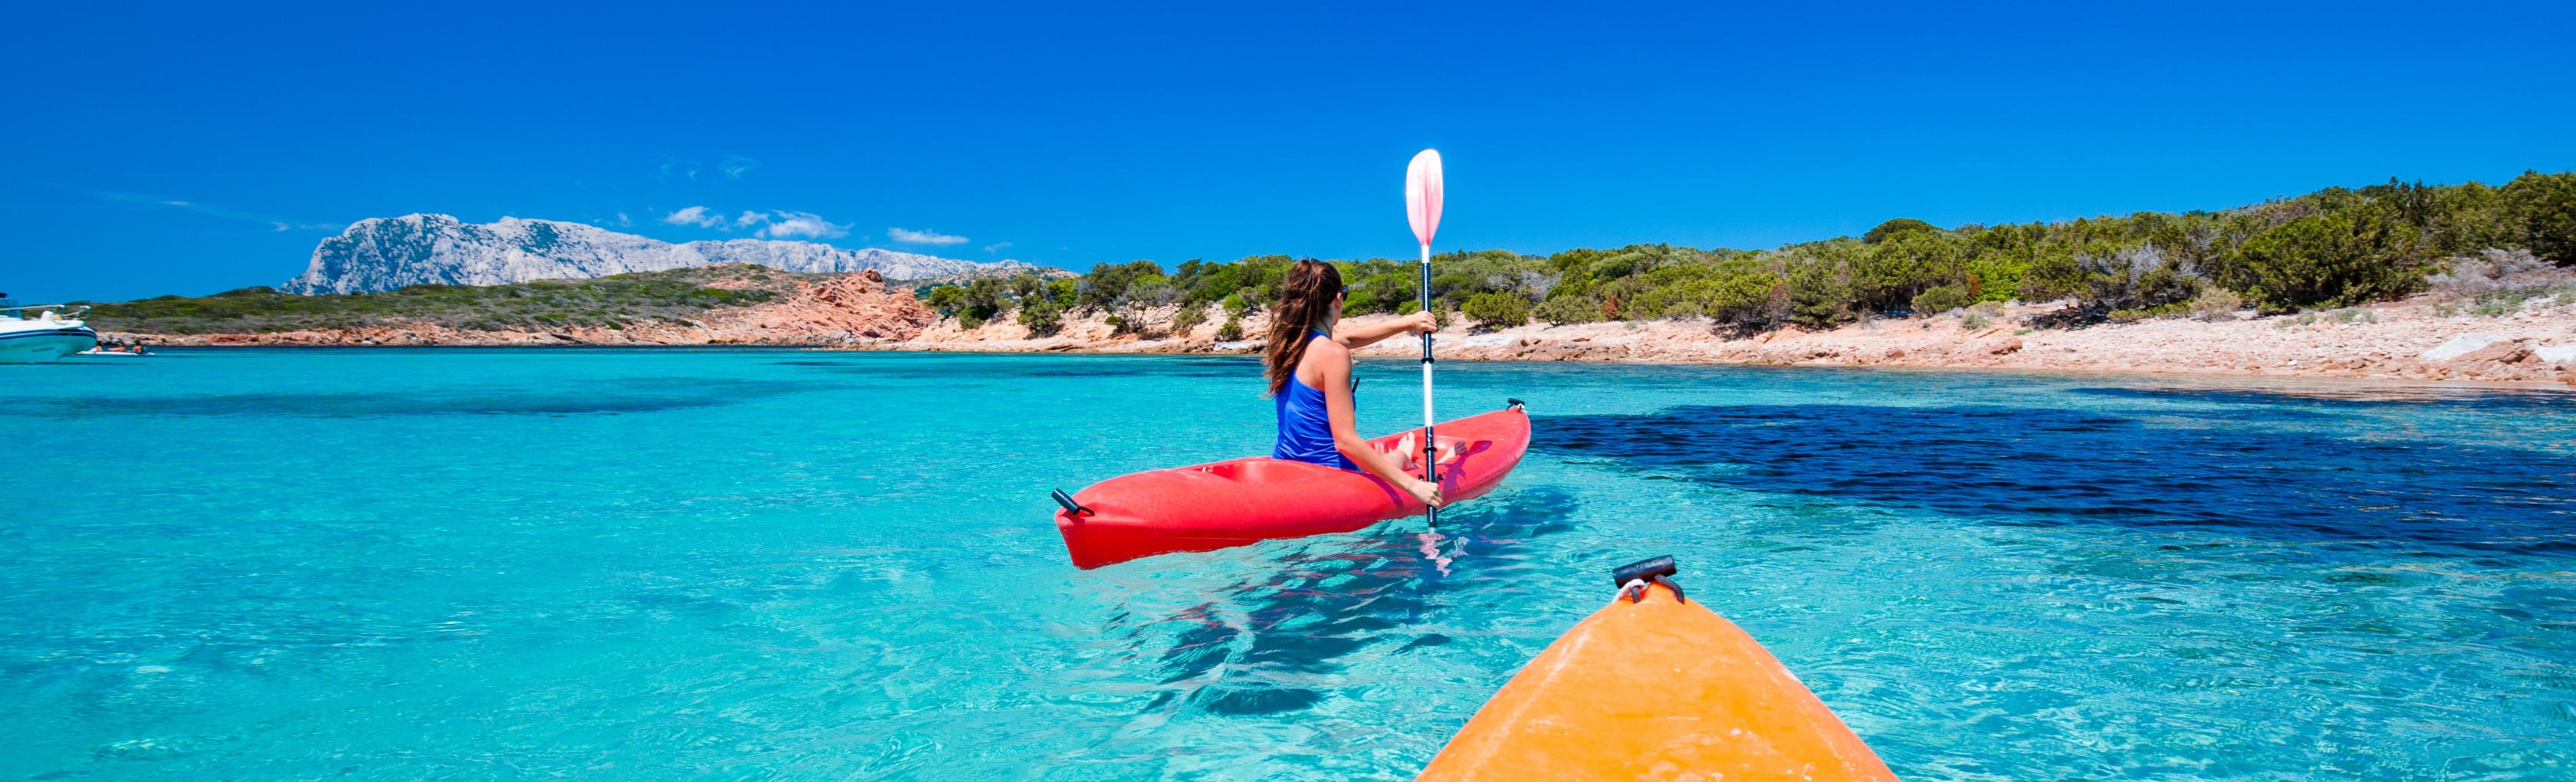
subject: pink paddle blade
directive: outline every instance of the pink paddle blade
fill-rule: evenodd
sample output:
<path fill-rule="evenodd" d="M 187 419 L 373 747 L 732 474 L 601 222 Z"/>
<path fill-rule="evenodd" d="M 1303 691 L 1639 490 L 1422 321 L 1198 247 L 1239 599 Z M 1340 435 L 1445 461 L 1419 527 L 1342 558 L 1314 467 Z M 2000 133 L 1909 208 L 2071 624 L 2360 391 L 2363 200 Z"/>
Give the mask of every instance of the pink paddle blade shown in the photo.
<path fill-rule="evenodd" d="M 1422 245 L 1427 246 L 1431 244 L 1441 216 L 1443 196 L 1442 159 L 1436 150 L 1425 149 L 1412 159 L 1407 172 L 1405 195 L 1408 215 L 1413 232 Z"/>

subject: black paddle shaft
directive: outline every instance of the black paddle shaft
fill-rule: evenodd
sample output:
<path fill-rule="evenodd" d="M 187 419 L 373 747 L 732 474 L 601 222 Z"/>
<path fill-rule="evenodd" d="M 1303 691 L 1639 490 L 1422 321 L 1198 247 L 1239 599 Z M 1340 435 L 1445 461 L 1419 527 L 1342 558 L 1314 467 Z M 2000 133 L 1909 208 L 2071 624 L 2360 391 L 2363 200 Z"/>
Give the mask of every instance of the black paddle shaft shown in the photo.
<path fill-rule="evenodd" d="M 1423 468 L 1425 480 L 1434 486 L 1436 495 L 1440 484 L 1436 464 L 1436 439 L 1434 423 L 1430 416 L 1432 395 L 1431 380 L 1433 361 L 1433 333 L 1437 327 L 1436 313 L 1432 311 L 1429 241 L 1426 234 L 1424 242 L 1424 257 L 1420 267 L 1419 297 L 1422 311 L 1434 315 L 1435 329 L 1424 331 L 1421 335 L 1426 420 L 1423 444 Z M 1437 526 L 1437 506 L 1426 502 L 1426 520 L 1428 525 Z"/>

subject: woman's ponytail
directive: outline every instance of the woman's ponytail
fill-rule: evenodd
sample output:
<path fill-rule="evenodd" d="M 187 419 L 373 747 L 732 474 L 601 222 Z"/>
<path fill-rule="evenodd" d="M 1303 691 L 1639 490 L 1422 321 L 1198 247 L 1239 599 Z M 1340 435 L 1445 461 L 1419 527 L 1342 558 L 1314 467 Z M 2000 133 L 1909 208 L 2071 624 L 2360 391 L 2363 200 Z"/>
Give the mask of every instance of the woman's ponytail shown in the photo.
<path fill-rule="evenodd" d="M 1269 393 L 1275 395 L 1283 392 L 1292 379 L 1309 343 L 1308 332 L 1321 326 L 1335 299 L 1342 291 L 1341 276 L 1333 264 L 1312 259 L 1298 260 L 1289 268 L 1281 285 L 1279 299 L 1273 310 L 1269 334 L 1264 350 Z"/>

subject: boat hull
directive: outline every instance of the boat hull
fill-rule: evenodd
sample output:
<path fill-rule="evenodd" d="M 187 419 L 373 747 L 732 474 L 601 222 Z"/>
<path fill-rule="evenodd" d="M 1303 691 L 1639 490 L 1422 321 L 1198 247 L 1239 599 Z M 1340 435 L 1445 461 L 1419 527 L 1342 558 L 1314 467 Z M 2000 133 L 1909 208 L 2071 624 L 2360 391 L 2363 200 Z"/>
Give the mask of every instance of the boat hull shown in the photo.
<path fill-rule="evenodd" d="M 97 338 L 94 330 L 84 327 L 72 328 L 34 329 L 0 332 L 0 364 L 49 362 L 89 348 L 96 343 Z"/>
<path fill-rule="evenodd" d="M 1661 583 L 1646 587 L 1639 602 L 1616 599 L 1553 642 L 1488 700 L 1421 773 L 1419 780 L 1629 780 L 1633 779 L 1816 780 L 1896 780 L 1890 769 L 1777 659 L 1740 628 Z"/>
<path fill-rule="evenodd" d="M 1424 513 L 1424 504 L 1375 476 L 1309 463 L 1254 457 L 1126 475 L 1096 484 L 1072 496 L 1088 513 L 1059 510 L 1054 517 L 1075 566 L 1088 569 L 1158 554 L 1216 550 L 1266 540 L 1355 531 L 1379 521 Z M 1468 501 L 1491 491 L 1520 461 L 1530 440 L 1529 418 L 1519 407 L 1438 424 L 1435 429 L 1442 448 L 1455 448 L 1456 456 L 1442 465 L 1441 483 L 1445 502 Z M 1419 439 L 1419 428 L 1371 440 L 1373 446 L 1386 451 L 1409 433 Z"/>

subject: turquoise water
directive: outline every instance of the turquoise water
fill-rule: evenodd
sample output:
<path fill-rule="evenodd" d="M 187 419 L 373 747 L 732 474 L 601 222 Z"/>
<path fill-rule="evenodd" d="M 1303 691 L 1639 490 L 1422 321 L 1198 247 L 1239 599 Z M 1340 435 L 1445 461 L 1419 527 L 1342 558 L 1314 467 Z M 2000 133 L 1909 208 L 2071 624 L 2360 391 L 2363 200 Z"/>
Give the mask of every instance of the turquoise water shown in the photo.
<path fill-rule="evenodd" d="M 2566 394 L 1930 372 L 1444 363 L 1442 405 L 1458 415 L 1528 399 L 1539 445 L 1497 494 L 1444 514 L 1446 570 L 1423 555 L 1419 519 L 1352 534 L 1074 571 L 1048 520 L 1047 488 L 1266 450 L 1272 411 L 1243 359 L 871 354 L 771 350 L 175 350 L 158 359 L 1 367 L 0 438 L 13 444 L 0 566 L 0 777 L 17 778 L 1407 778 L 1525 660 L 1608 597 L 1607 568 L 1648 554 L 1676 554 L 1689 592 L 1763 639 L 1907 779 L 2496 779 L 2568 777 L 2576 745 L 2576 398 Z M 1416 409 L 1407 363 L 1366 369 L 1363 429 L 1391 430 Z"/>

